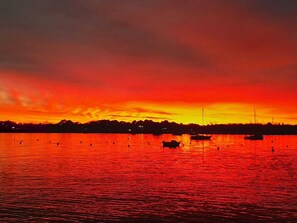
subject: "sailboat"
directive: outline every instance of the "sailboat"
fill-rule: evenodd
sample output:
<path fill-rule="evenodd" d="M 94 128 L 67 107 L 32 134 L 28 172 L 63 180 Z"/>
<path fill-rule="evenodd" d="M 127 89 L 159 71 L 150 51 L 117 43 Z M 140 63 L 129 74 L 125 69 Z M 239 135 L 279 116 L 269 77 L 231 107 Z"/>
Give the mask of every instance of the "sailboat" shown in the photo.
<path fill-rule="evenodd" d="M 244 139 L 249 140 L 263 140 L 264 138 L 262 134 L 252 134 L 254 135 L 245 136 Z"/>
<path fill-rule="evenodd" d="M 244 137 L 244 139 L 249 140 L 262 140 L 264 139 L 263 135 L 258 133 L 259 134 L 254 134 L 247 136 Z M 256 122 L 256 111 L 254 108 L 254 122 L 256 125 L 257 120 Z"/>
<path fill-rule="evenodd" d="M 212 137 L 208 135 L 204 135 L 196 134 L 195 135 L 191 135 L 190 138 L 192 140 L 210 140 L 211 138 Z"/>
<path fill-rule="evenodd" d="M 194 134 L 196 135 L 191 135 L 190 138 L 192 140 L 210 140 L 212 136 L 208 135 Z M 204 127 L 204 109 L 202 109 L 202 124 Z"/>

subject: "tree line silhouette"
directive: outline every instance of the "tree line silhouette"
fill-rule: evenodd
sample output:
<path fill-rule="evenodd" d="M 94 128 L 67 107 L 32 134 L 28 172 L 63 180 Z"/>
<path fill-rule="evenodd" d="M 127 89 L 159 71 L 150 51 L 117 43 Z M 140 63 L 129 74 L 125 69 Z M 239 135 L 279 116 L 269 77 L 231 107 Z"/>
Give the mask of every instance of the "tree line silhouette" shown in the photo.
<path fill-rule="evenodd" d="M 56 124 L 50 123 L 42 123 L 38 124 L 30 123 L 17 123 L 10 121 L 0 121 L 0 132 L 45 133 L 127 133 L 136 134 L 140 133 L 147 134 L 193 134 L 197 133 L 214 134 L 250 134 L 259 133 L 267 135 L 280 135 L 289 134 L 287 135 L 297 134 L 297 125 L 281 124 L 273 124 L 269 123 L 265 124 L 213 124 L 204 126 L 196 124 L 185 124 L 166 121 L 159 122 L 155 122 L 151 120 L 138 121 L 128 122 L 112 120 L 101 120 L 84 123 L 73 122 L 70 120 L 63 120 Z"/>

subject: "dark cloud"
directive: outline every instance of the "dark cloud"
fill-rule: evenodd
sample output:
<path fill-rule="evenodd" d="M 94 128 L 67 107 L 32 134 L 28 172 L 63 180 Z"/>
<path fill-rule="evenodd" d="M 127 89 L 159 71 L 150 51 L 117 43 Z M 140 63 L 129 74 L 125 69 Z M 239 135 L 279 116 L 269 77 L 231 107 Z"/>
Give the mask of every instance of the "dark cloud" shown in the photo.
<path fill-rule="evenodd" d="M 280 84 L 281 84 L 285 87 L 293 87 L 294 91 L 296 89 L 297 81 L 297 64 L 295 63 L 293 64 L 291 64 L 283 66 L 277 67 L 279 68 L 269 69 L 265 70 L 261 76 L 265 77 L 269 77 L 269 82 L 274 82 Z M 289 81 L 290 85 L 287 84 Z"/>
<path fill-rule="evenodd" d="M 135 26 L 132 21 L 115 19 L 112 14 L 122 14 L 121 6 L 126 8 L 130 6 L 135 5 L 143 9 L 152 5 L 157 5 L 156 1 L 128 1 L 124 3 L 123 1 L 75 1 L 66 0 L 62 1 L 52 0 L 37 1 L 31 0 L 26 1 L 16 0 L 4 0 L 0 2 L 0 23 L 1 39 L 0 56 L 0 66 L 5 68 L 28 69 L 48 69 L 48 66 L 69 57 L 84 58 L 88 58 L 92 59 L 104 56 L 111 61 L 113 56 L 127 56 L 135 59 L 160 61 L 167 63 L 178 63 L 195 66 L 210 66 L 210 61 L 207 57 L 176 40 L 166 38 L 144 27 Z"/>
<path fill-rule="evenodd" d="M 167 85 L 174 86 L 184 82 L 186 86 L 192 86 L 199 83 L 208 87 L 217 82 L 234 84 L 239 78 L 242 83 L 254 83 L 261 78 L 264 82 L 269 75 L 259 70 L 258 63 L 268 64 L 267 67 L 271 67 L 269 60 L 276 61 L 275 57 L 286 59 L 289 54 L 294 57 L 296 45 L 291 43 L 295 36 L 296 30 L 285 29 L 279 30 L 279 26 L 275 27 L 273 21 L 271 27 L 262 21 L 263 17 L 269 20 L 271 16 L 279 21 L 283 18 L 289 21 L 296 16 L 296 1 L 254 0 L 247 1 L 239 0 L 190 0 L 186 1 L 174 0 L 55 0 L 1 0 L 0 5 L 0 69 L 24 71 L 24 75 L 40 76 L 61 82 L 75 83 L 90 87 L 100 87 L 104 85 L 114 94 L 117 89 L 120 95 L 124 91 L 137 96 L 146 89 L 147 95 L 152 92 L 156 83 L 163 88 L 156 88 L 160 93 Z M 126 85 L 121 82 L 115 87 L 116 82 L 114 76 L 125 78 L 127 73 L 135 71 L 128 77 L 136 76 L 133 86 L 130 80 L 126 80 Z M 176 97 L 182 93 L 171 90 L 170 96 Z M 141 83 L 141 76 L 159 76 L 152 78 L 143 78 Z M 277 81 L 276 75 L 269 76 Z M 275 70 L 279 75 L 282 70 Z M 287 76 L 294 78 L 294 73 Z M 291 72 L 289 68 L 283 72 Z M 151 93 L 153 99 L 157 96 Z M 140 63 L 142 68 L 136 67 Z M 218 68 L 213 72 L 214 67 Z"/>
<path fill-rule="evenodd" d="M 285 19 L 292 19 L 296 21 L 297 17 L 297 1 L 295 0 L 254 0 L 246 1 L 248 0 L 244 1 L 241 2 L 243 2 L 250 6 L 250 9 L 252 9 L 256 12 L 260 13 L 266 16 L 270 16 L 271 18 L 280 19 L 280 18 Z"/>

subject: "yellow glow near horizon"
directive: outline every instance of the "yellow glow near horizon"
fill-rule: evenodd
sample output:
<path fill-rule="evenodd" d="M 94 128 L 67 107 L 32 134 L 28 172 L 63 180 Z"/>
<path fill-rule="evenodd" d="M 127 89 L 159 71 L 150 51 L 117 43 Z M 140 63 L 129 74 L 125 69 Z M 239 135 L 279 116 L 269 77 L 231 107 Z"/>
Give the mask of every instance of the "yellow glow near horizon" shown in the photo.
<path fill-rule="evenodd" d="M 254 106 L 247 104 L 215 104 L 202 106 L 202 105 L 185 104 L 177 103 L 173 104 L 169 103 L 164 103 L 160 104 L 156 103 L 146 103 L 135 102 L 122 105 L 114 105 L 116 109 L 112 106 L 107 109 L 100 109 L 100 107 L 78 108 L 56 112 L 49 112 L 38 110 L 33 111 L 19 110 L 14 110 L 8 113 L 8 111 L 2 110 L 5 114 L 2 113 L 1 118 L 3 120 L 10 120 L 18 122 L 22 122 L 45 123 L 43 122 L 56 123 L 63 119 L 68 119 L 77 122 L 83 123 L 96 120 L 106 119 L 124 121 L 145 120 L 161 121 L 166 120 L 174 122 L 187 124 L 190 123 L 202 124 L 202 108 L 204 108 L 205 115 L 204 118 L 204 124 L 218 124 L 241 123 L 254 123 Z M 294 124 L 297 122 L 286 117 L 286 114 L 274 114 L 267 108 L 259 106 L 257 109 L 257 123 L 265 124 L 269 122 L 280 123 L 287 123 Z"/>

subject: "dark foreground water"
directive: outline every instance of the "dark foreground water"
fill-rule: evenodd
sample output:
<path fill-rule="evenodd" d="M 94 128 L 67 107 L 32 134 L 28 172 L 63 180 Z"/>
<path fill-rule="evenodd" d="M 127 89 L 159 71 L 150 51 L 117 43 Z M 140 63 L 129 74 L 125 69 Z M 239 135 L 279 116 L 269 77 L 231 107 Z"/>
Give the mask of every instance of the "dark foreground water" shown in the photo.
<path fill-rule="evenodd" d="M 190 143 L 188 135 L 178 136 L 164 135 L 160 136 L 115 134 L 0 134 L 0 222 L 50 222 L 54 221 L 65 222 L 262 222 L 297 222 L 297 136 L 266 136 L 264 141 L 244 141 L 243 136 L 223 135 L 213 135 L 213 141 L 199 141 Z M 182 141 L 184 145 L 177 149 L 163 149 L 160 142 L 166 139 L 177 139 Z"/>

